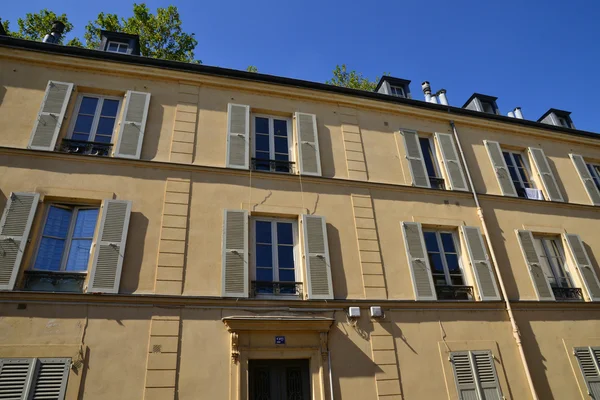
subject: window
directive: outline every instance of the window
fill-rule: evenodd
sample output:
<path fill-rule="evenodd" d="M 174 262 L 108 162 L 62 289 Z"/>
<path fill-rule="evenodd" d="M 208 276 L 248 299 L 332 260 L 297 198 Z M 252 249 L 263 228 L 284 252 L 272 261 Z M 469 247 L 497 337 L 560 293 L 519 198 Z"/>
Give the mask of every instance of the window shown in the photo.
<path fill-rule="evenodd" d="M 493 104 L 489 102 L 485 101 L 481 101 L 481 103 L 483 111 L 484 112 L 492 114 L 495 114 L 495 108 Z"/>
<path fill-rule="evenodd" d="M 441 177 L 440 171 L 437 163 L 437 159 L 435 153 L 434 146 L 432 138 L 428 137 L 419 137 L 419 142 L 422 152 L 426 169 L 430 183 L 432 188 L 441 189 L 445 189 L 444 181 Z"/>
<path fill-rule="evenodd" d="M 404 88 L 400 86 L 390 86 L 391 94 L 391 95 L 404 98 L 406 97 Z"/>
<path fill-rule="evenodd" d="M 110 41 L 107 46 L 107 51 L 111 52 L 120 53 L 127 53 L 129 48 L 128 44 L 124 43 Z"/>
<path fill-rule="evenodd" d="M 297 222 L 292 220 L 260 218 L 253 220 L 254 254 L 254 272 L 253 291 L 254 295 L 287 295 L 296 296 L 301 295 L 301 285 L 296 261 L 297 243 Z"/>
<path fill-rule="evenodd" d="M 534 245 L 541 263 L 542 268 L 549 282 L 551 287 L 563 287 L 567 288 L 572 287 L 572 283 L 568 276 L 566 263 L 562 243 L 560 238 L 556 237 L 538 236 L 534 236 Z"/>
<path fill-rule="evenodd" d="M 586 164 L 592 178 L 597 188 L 600 190 L 600 165 L 590 164 Z"/>
<path fill-rule="evenodd" d="M 75 118 L 70 131 L 70 138 L 75 141 L 107 143 L 111 143 L 121 100 L 120 98 L 103 96 L 89 95 L 80 95 L 76 108 Z"/>
<path fill-rule="evenodd" d="M 424 230 L 423 234 L 434 283 L 439 300 L 468 300 L 472 298 L 471 287 L 466 287 L 458 250 L 457 239 L 455 232 L 449 231 Z M 451 288 L 455 286 L 459 288 Z"/>
<path fill-rule="evenodd" d="M 502 151 L 503 155 L 518 196 L 524 198 L 529 198 L 526 189 L 535 189 L 535 186 L 530 178 L 530 169 L 525 159 L 521 153 L 509 151 Z M 540 192 L 539 196 L 541 196 Z"/>
<path fill-rule="evenodd" d="M 561 126 L 569 128 L 571 127 L 567 119 L 563 117 L 557 116 L 558 121 Z"/>
<path fill-rule="evenodd" d="M 600 399 L 600 347 L 578 347 L 574 349 L 575 356 L 577 357 L 580 368 L 588 389 L 588 394 L 594 399 Z"/>
<path fill-rule="evenodd" d="M 253 149 L 253 169 L 260 171 L 265 171 L 289 173 L 293 173 L 292 150 L 292 138 L 291 119 L 287 118 L 261 115 L 253 115 L 254 144 Z"/>
<path fill-rule="evenodd" d="M 0 360 L 0 393 L 2 393 L 2 398 L 11 399 L 23 399 L 28 392 L 27 399 L 47 399 L 64 400 L 69 372 L 71 364 L 71 358 L 5 358 Z"/>
<path fill-rule="evenodd" d="M 469 351 L 451 352 L 450 357 L 453 367 L 455 380 L 459 396 L 459 400 L 478 400 L 499 399 L 503 398 L 500 387 L 498 378 L 495 367 L 495 359 L 490 350 L 485 350 L 481 351 Z"/>

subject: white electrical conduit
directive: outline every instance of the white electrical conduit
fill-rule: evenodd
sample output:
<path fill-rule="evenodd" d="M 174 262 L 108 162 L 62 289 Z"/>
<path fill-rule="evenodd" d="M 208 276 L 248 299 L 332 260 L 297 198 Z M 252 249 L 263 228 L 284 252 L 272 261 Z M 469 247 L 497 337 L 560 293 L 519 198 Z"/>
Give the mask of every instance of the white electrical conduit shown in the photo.
<path fill-rule="evenodd" d="M 507 294 L 503 280 L 491 241 L 481 206 L 474 186 L 471 177 L 454 122 L 450 121 L 456 143 L 458 149 L 465 168 L 466 174 L 477 208 L 477 213 L 480 219 L 485 237 L 491 256 L 499 284 L 512 328 L 513 334 L 525 372 L 528 384 L 533 400 L 539 400 L 533 383 L 520 336 L 520 332 L 514 317 L 511 305 L 509 300 Z"/>

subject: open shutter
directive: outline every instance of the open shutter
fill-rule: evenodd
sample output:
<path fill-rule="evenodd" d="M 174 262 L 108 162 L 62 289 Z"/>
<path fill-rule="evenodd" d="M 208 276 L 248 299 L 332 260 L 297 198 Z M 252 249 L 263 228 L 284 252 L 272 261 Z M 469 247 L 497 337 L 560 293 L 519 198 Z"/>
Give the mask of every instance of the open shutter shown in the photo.
<path fill-rule="evenodd" d="M 570 157 L 581 179 L 591 201 L 595 205 L 600 205 L 600 192 L 593 179 L 582 156 L 575 154 L 569 154 Z"/>
<path fill-rule="evenodd" d="M 332 277 L 327 234 L 325 217 L 320 216 L 302 214 L 303 239 L 305 251 L 304 256 L 306 265 L 307 277 L 307 294 L 310 299 L 333 299 Z"/>
<path fill-rule="evenodd" d="M 140 157 L 148 113 L 151 94 L 150 93 L 131 91 L 127 91 L 125 101 L 125 105 L 114 155 L 123 158 L 139 159 Z"/>
<path fill-rule="evenodd" d="M 565 234 L 563 235 L 571 254 L 586 290 L 591 301 L 600 301 L 600 283 L 591 263 L 587 253 L 579 235 L 575 234 Z"/>
<path fill-rule="evenodd" d="M 503 399 L 494 363 L 494 359 L 490 351 L 471 351 L 472 360 L 478 383 L 482 394 L 481 398 L 487 400 L 498 400 Z"/>
<path fill-rule="evenodd" d="M 8 199 L 4 212 L 0 221 L 0 290 L 13 290 L 18 273 L 24 251 L 28 240 L 29 234 L 39 199 L 39 193 L 11 193 Z"/>
<path fill-rule="evenodd" d="M 600 348 L 583 347 L 579 347 L 574 349 L 580 367 L 588 389 L 588 394 L 594 399 L 600 399 L 600 373 L 599 369 L 600 363 Z"/>
<path fill-rule="evenodd" d="M 227 148 L 226 165 L 228 168 L 249 169 L 249 141 L 250 136 L 249 132 L 250 128 L 250 107 L 246 105 L 230 104 L 228 106 L 227 144 Z"/>
<path fill-rule="evenodd" d="M 32 359 L 23 359 L 12 358 L 8 359 L 0 359 L 0 396 L 5 399 L 23 399 L 28 387 L 30 380 L 31 373 Z"/>
<path fill-rule="evenodd" d="M 408 261 L 410 268 L 416 300 L 436 300 L 437 298 L 434 286 L 429 262 L 424 241 L 421 224 L 414 222 L 401 222 L 407 255 Z"/>
<path fill-rule="evenodd" d="M 417 132 L 408 130 L 402 130 L 401 133 L 404 139 L 406 155 L 409 164 L 409 168 L 411 173 L 413 186 L 430 188 L 431 187 L 428 176 Z"/>
<path fill-rule="evenodd" d="M 495 171 L 500 188 L 503 195 L 508 196 L 517 197 L 517 193 L 509 173 L 507 165 L 498 142 L 493 141 L 483 140 L 492 165 Z"/>
<path fill-rule="evenodd" d="M 222 293 L 223 297 L 248 297 L 248 212 L 245 210 L 224 210 L 223 232 L 222 253 Z"/>
<path fill-rule="evenodd" d="M 477 387 L 475 380 L 476 378 L 473 372 L 470 353 L 466 351 L 464 352 L 457 352 L 451 353 L 451 360 L 454 372 L 457 389 L 459 396 L 459 400 L 478 400 Z"/>
<path fill-rule="evenodd" d="M 34 124 L 29 143 L 28 148 L 32 149 L 53 151 L 63 122 L 74 84 L 65 82 L 49 81 L 46 90 L 37 118 Z"/>
<path fill-rule="evenodd" d="M 534 239 L 531 231 L 523 230 L 517 230 L 516 233 L 531 277 L 533 285 L 539 300 L 555 300 L 554 294 L 544 273 L 534 245 Z"/>
<path fill-rule="evenodd" d="M 442 156 L 444 168 L 449 181 L 450 189 L 453 190 L 460 190 L 467 191 L 468 187 L 463 170 L 455 144 L 454 138 L 451 134 L 443 133 L 435 133 L 435 137 Z"/>
<path fill-rule="evenodd" d="M 295 114 L 296 129 L 298 137 L 299 166 L 300 174 L 309 175 L 321 176 L 321 165 L 316 117 L 314 114 L 309 114 L 297 112 Z"/>
<path fill-rule="evenodd" d="M 118 293 L 125 251 L 126 242 L 132 205 L 132 201 L 122 200 L 115 200 L 109 199 L 103 201 L 102 212 L 98 234 L 97 244 L 94 250 L 93 260 L 87 292 L 98 293 Z"/>
<path fill-rule="evenodd" d="M 493 301 L 501 299 L 495 278 L 492 270 L 487 251 L 484 244 L 482 236 L 478 227 L 462 226 L 461 231 L 468 250 L 468 253 L 472 268 L 478 287 L 481 300 L 491 300 Z"/>
<path fill-rule="evenodd" d="M 43 399 L 64 400 L 71 361 L 69 358 L 38 358 L 33 372 L 32 385 L 29 391 L 29 395 L 28 400 Z"/>
<path fill-rule="evenodd" d="M 529 152 L 534 162 L 539 176 L 545 190 L 546 195 L 549 200 L 563 202 L 564 200 L 554 175 L 548 163 L 547 159 L 543 150 L 538 148 L 529 147 Z"/>

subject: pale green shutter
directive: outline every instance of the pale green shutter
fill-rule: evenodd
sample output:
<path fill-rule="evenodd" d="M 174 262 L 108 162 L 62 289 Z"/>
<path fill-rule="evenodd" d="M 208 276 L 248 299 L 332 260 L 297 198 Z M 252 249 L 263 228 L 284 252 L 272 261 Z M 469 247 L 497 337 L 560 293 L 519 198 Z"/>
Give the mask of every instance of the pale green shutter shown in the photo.
<path fill-rule="evenodd" d="M 229 168 L 244 169 L 249 169 L 249 153 L 250 131 L 250 107 L 246 105 L 230 104 L 228 106 L 227 142 L 226 166 Z"/>
<path fill-rule="evenodd" d="M 332 277 L 327 234 L 325 218 L 321 216 L 309 215 L 302 215 L 302 220 L 304 248 L 304 256 L 306 265 L 307 287 L 307 294 L 310 299 L 333 299 Z"/>
<path fill-rule="evenodd" d="M 224 210 L 222 253 L 222 293 L 223 297 L 248 297 L 249 293 L 248 286 L 248 212 L 244 210 Z"/>
<path fill-rule="evenodd" d="M 600 205 L 600 192 L 593 179 L 582 156 L 575 154 L 569 154 L 570 157 L 587 192 L 593 205 Z"/>
<path fill-rule="evenodd" d="M 464 239 L 467 246 L 469 258 L 471 263 L 473 272 L 477 283 L 481 300 L 491 300 L 493 301 L 501 299 L 496 282 L 495 278 L 483 240 L 482 236 L 478 227 L 461 226 L 461 230 Z"/>
<path fill-rule="evenodd" d="M 69 101 L 74 85 L 70 83 L 53 81 L 49 81 L 47 85 L 46 92 L 39 111 L 33 128 L 28 146 L 30 149 L 54 151 L 56 143 L 65 115 Z"/>
<path fill-rule="evenodd" d="M 298 137 L 299 167 L 300 174 L 309 175 L 321 176 L 321 165 L 316 117 L 314 114 L 295 112 L 296 130 Z"/>
<path fill-rule="evenodd" d="M 118 293 L 125 252 L 126 242 L 132 205 L 132 201 L 122 200 L 116 200 L 108 199 L 103 202 L 97 241 L 94 251 L 93 260 L 90 275 L 90 279 L 87 292 L 97 293 Z"/>
<path fill-rule="evenodd" d="M 114 154 L 116 157 L 136 159 L 140 158 L 150 101 L 151 96 L 150 93 L 131 91 L 127 91 L 125 101 L 125 105 L 122 120 L 120 123 L 119 133 Z"/>
<path fill-rule="evenodd" d="M 476 378 L 473 371 L 470 354 L 467 350 L 463 352 L 453 352 L 450 356 L 454 372 L 457 389 L 459 396 L 459 400 L 479 400 L 476 382 Z"/>
<path fill-rule="evenodd" d="M 65 396 L 71 361 L 69 358 L 39 358 L 35 364 L 31 381 L 32 385 L 29 390 L 29 399 L 34 400 L 40 399 L 63 400 Z"/>
<path fill-rule="evenodd" d="M 453 135 L 444 133 L 435 133 L 435 137 L 439 147 L 442 158 L 444 168 L 449 181 L 449 188 L 452 190 L 458 190 L 467 191 L 468 187 L 458 153 L 456 147 Z"/>
<path fill-rule="evenodd" d="M 594 270 L 586 250 L 578 234 L 564 234 L 564 238 L 567 244 L 580 276 L 589 297 L 591 301 L 600 301 L 600 284 L 597 276 Z"/>
<path fill-rule="evenodd" d="M 31 227 L 39 200 L 39 193 L 11 193 L 8 199 L 4 212 L 0 221 L 0 290 L 13 290 L 20 266 L 23 254 L 26 247 Z"/>
<path fill-rule="evenodd" d="M 538 172 L 539 177 L 542 182 L 547 198 L 553 201 L 558 201 L 563 202 L 564 200 L 559 188 L 555 177 L 550 167 L 544 152 L 542 149 L 538 148 L 529 147 L 529 151 Z"/>
<path fill-rule="evenodd" d="M 533 285 L 539 300 L 555 300 L 553 292 L 542 268 L 534 244 L 534 239 L 531 231 L 523 230 L 517 230 L 516 232 L 524 257 L 527 266 L 532 280 Z"/>
<path fill-rule="evenodd" d="M 472 361 L 478 384 L 482 400 L 499 400 L 503 398 L 502 395 L 494 363 L 494 359 L 490 351 L 471 351 Z"/>
<path fill-rule="evenodd" d="M 7 358 L 5 359 L 0 359 L 0 398 L 5 399 L 23 399 L 28 390 L 32 369 L 32 359 L 14 358 Z"/>
<path fill-rule="evenodd" d="M 517 197 L 517 193 L 509 173 L 508 168 L 499 143 L 495 141 L 484 140 L 484 144 L 488 153 L 491 163 L 496 175 L 502 194 L 506 196 Z"/>
<path fill-rule="evenodd" d="M 418 134 L 416 131 L 406 130 L 402 130 L 401 134 L 404 140 L 406 155 L 409 164 L 409 168 L 411 173 L 413 186 L 429 188 L 431 187 L 428 176 L 419 140 Z"/>
<path fill-rule="evenodd" d="M 596 347 L 579 347 L 574 349 L 581 370 L 588 389 L 588 393 L 592 399 L 600 399 L 600 348 Z"/>
<path fill-rule="evenodd" d="M 436 300 L 437 298 L 433 282 L 429 261 L 423 237 L 422 228 L 420 223 L 412 222 L 401 222 L 408 261 L 410 268 L 416 300 Z"/>

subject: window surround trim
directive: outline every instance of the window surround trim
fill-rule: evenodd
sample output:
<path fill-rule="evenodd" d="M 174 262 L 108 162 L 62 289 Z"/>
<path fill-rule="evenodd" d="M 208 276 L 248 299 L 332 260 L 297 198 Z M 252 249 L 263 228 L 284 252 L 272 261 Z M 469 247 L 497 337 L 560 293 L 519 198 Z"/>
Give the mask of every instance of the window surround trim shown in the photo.
<path fill-rule="evenodd" d="M 106 46 L 106 51 L 109 52 L 121 54 L 126 54 L 130 47 L 129 43 L 125 42 L 121 42 L 112 40 L 108 40 Z M 116 44 L 117 46 L 117 50 L 122 46 L 125 46 L 127 51 L 124 53 L 117 51 L 115 51 L 109 50 L 109 48 L 111 44 Z"/>
<path fill-rule="evenodd" d="M 423 235 L 423 239 L 426 232 L 434 232 L 436 235 L 436 239 L 438 243 L 439 253 L 444 256 L 441 257 L 444 270 L 444 274 L 447 286 L 453 286 L 449 270 L 445 256 L 446 253 L 443 247 L 443 244 L 441 240 L 441 233 L 449 233 L 452 237 L 456 251 L 460 271 L 465 285 L 469 285 L 470 283 L 467 278 L 462 260 L 462 249 L 458 237 L 458 233 L 456 230 L 428 228 L 425 226 L 422 227 Z M 425 250 L 427 254 L 427 258 L 430 255 L 425 242 Z M 433 272 L 430 264 L 430 273 L 433 280 Z M 433 284 L 435 288 L 435 281 L 434 281 Z"/>
<path fill-rule="evenodd" d="M 390 84 L 390 95 L 403 98 L 407 98 L 406 93 L 405 86 L 395 85 Z M 401 92 L 401 96 L 393 92 L 395 91 L 397 92 L 399 91 Z"/>
<path fill-rule="evenodd" d="M 269 160 L 275 160 L 275 146 L 274 119 L 285 120 L 287 127 L 288 153 L 289 162 L 296 162 L 296 157 L 294 153 L 294 142 L 293 125 L 292 123 L 293 117 L 262 113 L 254 113 L 250 110 L 251 136 L 251 140 L 252 144 L 251 149 L 253 158 L 256 158 L 256 125 L 255 118 L 259 117 L 268 119 L 269 123 Z"/>
<path fill-rule="evenodd" d="M 84 97 L 97 98 L 99 101 L 96 107 L 88 141 L 93 143 L 97 133 L 97 129 L 101 115 L 102 107 L 104 100 L 115 100 L 119 102 L 115 118 L 115 122 L 111 136 L 110 144 L 116 144 L 116 137 L 117 127 L 120 123 L 120 116 L 123 104 L 123 97 L 90 93 L 79 93 L 76 100 L 75 106 L 71 115 L 71 119 L 66 136 L 67 140 L 72 138 L 79 113 L 82 101 Z"/>

